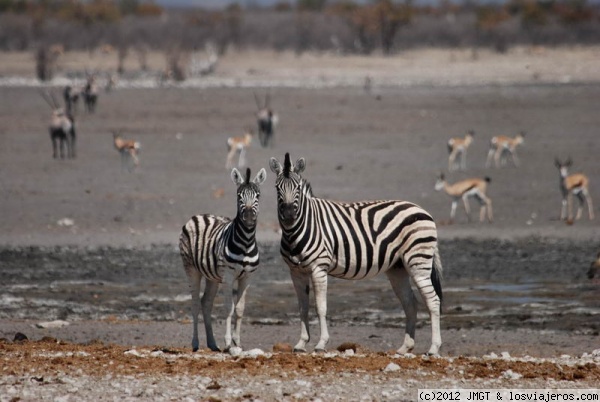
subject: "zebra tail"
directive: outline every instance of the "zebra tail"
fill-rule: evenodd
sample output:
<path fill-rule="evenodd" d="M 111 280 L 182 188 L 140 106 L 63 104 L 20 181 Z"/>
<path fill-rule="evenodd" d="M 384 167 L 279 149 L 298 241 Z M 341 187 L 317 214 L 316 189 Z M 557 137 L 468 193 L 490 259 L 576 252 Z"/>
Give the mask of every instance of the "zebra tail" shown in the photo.
<path fill-rule="evenodd" d="M 431 278 L 432 284 L 436 293 L 440 299 L 441 303 L 443 299 L 443 295 L 441 282 L 442 278 L 442 266 L 439 251 L 436 246 L 433 261 L 433 268 L 431 272 Z"/>

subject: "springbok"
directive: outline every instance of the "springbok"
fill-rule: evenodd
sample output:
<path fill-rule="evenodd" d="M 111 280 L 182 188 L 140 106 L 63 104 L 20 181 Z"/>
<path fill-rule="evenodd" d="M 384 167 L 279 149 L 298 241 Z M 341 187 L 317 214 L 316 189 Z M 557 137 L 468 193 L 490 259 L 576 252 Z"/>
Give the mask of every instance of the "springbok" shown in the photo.
<path fill-rule="evenodd" d="M 477 178 L 466 179 L 449 185 L 445 179 L 444 174 L 441 173 L 435 184 L 435 190 L 439 191 L 443 189 L 452 199 L 450 223 L 454 221 L 457 204 L 459 199 L 462 198 L 466 214 L 469 221 L 471 220 L 470 215 L 470 208 L 468 199 L 472 197 L 476 198 L 480 203 L 480 223 L 485 220 L 487 209 L 487 218 L 490 223 L 493 221 L 492 205 L 492 201 L 486 194 L 487 186 L 491 180 L 488 176 L 483 179 Z"/>
<path fill-rule="evenodd" d="M 467 151 L 473 140 L 475 134 L 473 130 L 469 130 L 464 138 L 458 137 L 454 137 L 448 140 L 448 143 L 447 143 L 449 155 L 448 166 L 449 171 L 461 169 L 462 170 L 466 170 L 466 161 Z M 460 162 L 457 163 L 456 159 L 460 156 Z"/>
<path fill-rule="evenodd" d="M 44 99 L 52 109 L 52 113 L 49 126 L 49 131 L 53 147 L 53 158 L 57 158 L 60 151 L 60 158 L 64 159 L 65 155 L 64 149 L 66 144 L 68 158 L 75 158 L 76 154 L 75 149 L 76 134 L 73 116 L 69 113 L 65 112 L 65 109 L 61 107 L 59 103 L 54 96 L 54 94 L 49 94 L 45 92 L 40 93 Z"/>
<path fill-rule="evenodd" d="M 258 110 L 256 115 L 258 128 L 259 140 L 262 147 L 272 147 L 274 142 L 274 128 L 278 121 L 278 116 L 273 111 L 270 106 L 270 94 L 268 91 L 265 95 L 264 105 L 263 103 L 262 107 L 258 97 L 255 92 L 254 94 L 255 102 Z"/>
<path fill-rule="evenodd" d="M 581 173 L 569 174 L 568 171 L 572 164 L 571 157 L 563 163 L 557 158 L 555 158 L 555 166 L 559 169 L 560 177 L 560 188 L 562 195 L 562 203 L 560 219 L 562 220 L 567 219 L 567 223 L 572 223 L 572 195 L 578 196 L 579 202 L 579 206 L 575 219 L 577 220 L 581 218 L 583 206 L 583 202 L 587 202 L 588 208 L 588 215 L 590 220 L 594 219 L 594 214 L 591 196 L 589 193 L 589 180 L 587 176 Z"/>
<path fill-rule="evenodd" d="M 86 71 L 87 80 L 82 92 L 84 101 L 86 106 L 86 110 L 90 113 L 94 113 L 98 97 L 98 87 L 96 81 L 95 74 L 88 74 Z"/>
<path fill-rule="evenodd" d="M 525 132 L 521 132 L 514 137 L 514 138 L 506 136 L 494 136 L 490 141 L 490 146 L 486 161 L 486 168 L 491 166 L 492 159 L 494 160 L 496 168 L 506 164 L 507 154 L 511 156 L 514 166 L 517 167 L 521 164 L 516 154 L 516 147 L 524 143 Z"/>
<path fill-rule="evenodd" d="M 127 140 L 122 138 L 121 133 L 113 130 L 113 140 L 115 149 L 120 153 L 121 157 L 121 168 L 123 171 L 126 167 L 128 171 L 132 171 L 138 167 L 139 163 L 138 153 L 141 148 L 140 142 L 132 140 Z"/>
<path fill-rule="evenodd" d="M 230 137 L 227 140 L 227 146 L 228 152 L 226 162 L 226 169 L 232 169 L 234 166 L 234 159 L 236 154 L 239 154 L 237 167 L 242 167 L 246 164 L 245 158 L 245 154 L 247 149 L 250 145 L 252 141 L 253 135 L 252 130 L 247 130 L 242 136 Z"/>

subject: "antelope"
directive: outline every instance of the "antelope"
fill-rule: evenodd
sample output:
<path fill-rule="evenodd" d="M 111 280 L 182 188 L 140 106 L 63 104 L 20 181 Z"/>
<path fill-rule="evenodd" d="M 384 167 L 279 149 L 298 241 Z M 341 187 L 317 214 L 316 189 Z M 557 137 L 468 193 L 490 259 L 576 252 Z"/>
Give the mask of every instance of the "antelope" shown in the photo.
<path fill-rule="evenodd" d="M 274 128 L 277 123 L 278 119 L 277 115 L 273 111 L 270 106 L 270 94 L 268 91 L 265 95 L 264 105 L 261 106 L 258 96 L 254 93 L 255 102 L 258 110 L 256 115 L 257 119 L 259 138 L 262 147 L 273 146 L 274 136 Z"/>
<path fill-rule="evenodd" d="M 441 173 L 435 184 L 435 190 L 439 191 L 443 189 L 452 199 L 450 223 L 453 223 L 457 205 L 459 199 L 462 198 L 468 221 L 470 221 L 470 208 L 468 199 L 472 197 L 476 198 L 480 203 L 480 222 L 484 222 L 487 213 L 487 218 L 490 223 L 493 221 L 492 204 L 492 200 L 486 195 L 487 185 L 492 181 L 488 176 L 483 179 L 477 178 L 466 179 L 449 185 L 445 179 L 444 174 Z"/>
<path fill-rule="evenodd" d="M 123 139 L 120 133 L 113 131 L 113 140 L 115 149 L 121 154 L 121 168 L 122 170 L 126 169 L 131 172 L 139 165 L 139 161 L 138 154 L 141 147 L 140 142 L 136 141 Z M 132 165 L 130 162 L 133 162 L 133 167 Z"/>
<path fill-rule="evenodd" d="M 583 203 L 587 201 L 588 209 L 588 215 L 590 220 L 594 219 L 594 215 L 592 201 L 589 191 L 589 180 L 587 176 L 581 173 L 569 174 L 568 170 L 572 163 L 571 157 L 563 163 L 557 158 L 555 158 L 555 166 L 559 169 L 560 177 L 560 188 L 562 195 L 562 203 L 560 219 L 563 220 L 567 219 L 567 223 L 572 223 L 572 195 L 578 196 L 579 202 L 579 206 L 575 219 L 580 220 L 582 213 Z"/>
<path fill-rule="evenodd" d="M 587 275 L 589 279 L 593 279 L 595 277 L 596 273 L 600 268 L 600 253 L 598 253 L 595 261 L 591 263 L 590 267 L 587 273 Z"/>
<path fill-rule="evenodd" d="M 501 164 L 506 165 L 507 154 L 510 154 L 513 163 L 516 168 L 521 164 L 516 154 L 516 147 L 524 143 L 525 132 L 521 132 L 514 137 L 514 138 L 506 136 L 494 136 L 490 141 L 490 146 L 486 161 L 486 168 L 491 166 L 492 159 L 494 160 L 496 169 L 499 168 Z"/>
<path fill-rule="evenodd" d="M 81 90 L 77 90 L 69 85 L 67 85 L 63 91 L 63 96 L 65 103 L 67 113 L 70 114 L 76 112 L 78 102 L 80 94 L 81 94 Z"/>
<path fill-rule="evenodd" d="M 448 167 L 449 171 L 456 170 L 460 167 L 461 170 L 466 170 L 466 157 L 467 151 L 469 147 L 473 140 L 475 134 L 473 130 L 469 130 L 464 138 L 456 137 L 451 138 L 447 143 L 449 154 Z M 456 162 L 456 158 L 460 155 L 460 162 L 458 163 Z"/>
<path fill-rule="evenodd" d="M 95 74 L 87 74 L 86 72 L 87 76 L 87 81 L 82 92 L 87 111 L 90 113 L 94 113 L 98 97 L 98 87 L 96 81 Z"/>
<path fill-rule="evenodd" d="M 75 147 L 76 134 L 73 116 L 69 113 L 65 112 L 65 109 L 61 107 L 59 103 L 54 96 L 55 95 L 42 92 L 41 94 L 44 99 L 52 109 L 52 113 L 49 126 L 49 131 L 53 147 L 53 158 L 57 158 L 60 151 L 60 158 L 64 159 L 65 155 L 64 150 L 66 144 L 68 158 L 76 158 Z"/>
<path fill-rule="evenodd" d="M 245 164 L 245 156 L 246 150 L 250 145 L 252 141 L 253 135 L 252 130 L 247 130 L 242 136 L 232 137 L 227 138 L 227 146 L 228 152 L 226 162 L 226 169 L 230 169 L 234 167 L 234 158 L 236 154 L 240 155 L 238 156 L 238 167 L 243 167 Z"/>

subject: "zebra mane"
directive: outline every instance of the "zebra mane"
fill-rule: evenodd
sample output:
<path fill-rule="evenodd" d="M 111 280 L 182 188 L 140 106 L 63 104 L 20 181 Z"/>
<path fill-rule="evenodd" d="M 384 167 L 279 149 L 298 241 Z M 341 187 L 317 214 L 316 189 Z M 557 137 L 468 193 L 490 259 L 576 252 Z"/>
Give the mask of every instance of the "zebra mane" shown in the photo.
<path fill-rule="evenodd" d="M 251 173 L 251 169 L 249 168 L 247 168 L 246 173 L 245 184 L 249 184 L 250 182 Z"/>
<path fill-rule="evenodd" d="M 289 176 L 291 169 L 291 164 L 290 157 L 289 153 L 286 153 L 285 156 L 283 171 L 283 173 L 284 177 L 289 178 Z"/>

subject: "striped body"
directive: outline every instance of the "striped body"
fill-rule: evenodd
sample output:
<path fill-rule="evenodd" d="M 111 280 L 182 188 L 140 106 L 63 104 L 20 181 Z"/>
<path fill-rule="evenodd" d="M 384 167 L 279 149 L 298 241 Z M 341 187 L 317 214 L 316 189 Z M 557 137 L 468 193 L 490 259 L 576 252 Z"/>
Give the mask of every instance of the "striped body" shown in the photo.
<path fill-rule="evenodd" d="M 450 171 L 459 169 L 466 170 L 466 157 L 467 151 L 473 141 L 474 133 L 473 131 L 469 131 L 464 138 L 456 137 L 449 139 L 447 144 L 448 148 L 449 155 L 448 164 L 448 168 Z M 460 158 L 459 162 L 456 158 Z"/>
<path fill-rule="evenodd" d="M 520 163 L 516 153 L 516 148 L 524 142 L 525 133 L 521 132 L 514 137 L 515 138 L 501 135 L 492 137 L 486 161 L 486 167 L 490 167 L 493 158 L 495 165 L 498 169 L 502 163 L 502 165 L 506 164 L 507 155 L 510 155 L 514 165 L 519 167 Z"/>
<path fill-rule="evenodd" d="M 198 215 L 193 217 L 183 226 L 179 244 L 182 257 L 186 259 L 186 269 L 197 269 L 207 280 L 223 283 L 223 269 L 228 268 L 234 270 L 237 277 L 253 272 L 259 265 L 259 255 L 255 239 L 255 228 L 248 228 L 241 224 L 240 219 L 234 220 L 225 217 L 210 215 Z"/>
<path fill-rule="evenodd" d="M 250 181 L 250 169 L 247 169 L 245 180 L 235 167 L 231 174 L 232 180 L 238 185 L 237 196 L 237 213 L 234 219 L 212 215 L 195 215 L 183 226 L 179 241 L 180 252 L 184 269 L 190 282 L 192 298 L 193 333 L 192 345 L 194 352 L 199 348 L 198 331 L 198 316 L 201 306 L 206 331 L 207 345 L 213 351 L 219 350 L 214 338 L 211 315 L 214 299 L 221 283 L 227 283 L 229 290 L 225 293 L 227 314 L 225 340 L 226 350 L 233 345 L 240 346 L 241 321 L 244 313 L 246 292 L 248 285 L 249 275 L 257 269 L 259 264 L 259 253 L 255 237 L 260 195 L 259 185 L 266 179 L 266 171 L 262 168 L 253 181 Z M 202 277 L 206 281 L 203 297 L 199 297 Z M 231 321 L 235 314 L 235 331 L 232 336 Z M 237 294 L 234 302 L 234 286 L 237 282 Z"/>
<path fill-rule="evenodd" d="M 315 349 L 324 350 L 329 338 L 326 321 L 326 303 L 327 275 L 339 278 L 361 280 L 385 272 L 407 315 L 406 338 L 398 353 L 407 353 L 413 348 L 416 319 L 416 300 L 410 285 L 411 278 L 426 302 L 432 321 L 432 343 L 429 353 L 437 355 L 441 342 L 439 327 L 439 317 L 442 294 L 441 285 L 441 264 L 437 247 L 437 231 L 433 219 L 426 211 L 412 203 L 400 201 L 370 201 L 354 203 L 342 203 L 314 197 L 310 186 L 300 175 L 305 166 L 304 159 L 300 158 L 292 168 L 288 153 L 283 168 L 275 158 L 271 158 L 270 167 L 277 174 L 278 216 L 282 232 L 280 252 L 289 267 L 299 303 L 302 323 L 300 340 L 294 350 L 303 351 L 310 338 L 308 328 L 308 304 L 309 282 L 313 285 L 321 331 L 321 335 Z"/>
<path fill-rule="evenodd" d="M 332 276 L 345 279 L 361 279 L 370 278 L 395 266 L 405 260 L 409 263 L 416 259 L 431 259 L 435 251 L 437 237 L 435 223 L 429 214 L 419 207 L 408 202 L 396 201 L 371 201 L 348 204 L 308 196 L 301 214 L 306 217 L 304 224 L 289 230 L 284 227 L 281 248 L 282 256 L 287 263 L 295 268 L 309 267 L 315 265 L 327 267 L 327 273 Z"/>
<path fill-rule="evenodd" d="M 491 180 L 487 177 L 483 179 L 477 178 L 466 179 L 449 185 L 442 174 L 436 182 L 435 187 L 436 191 L 444 190 L 452 199 L 450 222 L 454 221 L 458 201 L 462 199 L 466 214 L 470 222 L 470 211 L 469 198 L 474 198 L 478 200 L 481 206 L 480 211 L 480 222 L 484 221 L 487 213 L 488 222 L 493 222 L 492 201 L 487 195 L 487 185 Z"/>

